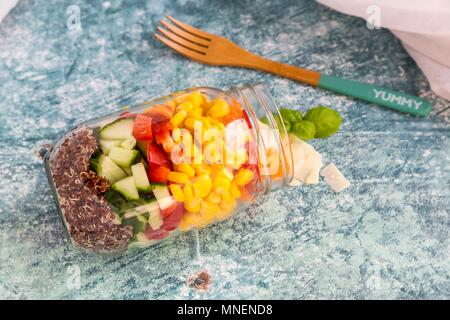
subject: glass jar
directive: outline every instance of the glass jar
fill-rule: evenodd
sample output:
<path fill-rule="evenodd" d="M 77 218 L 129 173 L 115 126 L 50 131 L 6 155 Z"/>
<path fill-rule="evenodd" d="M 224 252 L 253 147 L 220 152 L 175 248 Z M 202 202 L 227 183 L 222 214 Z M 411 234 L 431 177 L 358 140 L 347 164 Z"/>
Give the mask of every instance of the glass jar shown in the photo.
<path fill-rule="evenodd" d="M 78 247 L 98 252 L 121 252 L 132 248 L 148 246 L 180 232 L 202 228 L 212 223 L 226 219 L 239 210 L 250 204 L 259 196 L 286 185 L 292 180 L 293 160 L 283 121 L 276 121 L 277 116 L 282 119 L 277 107 L 270 94 L 262 84 L 239 87 L 226 91 L 205 87 L 190 88 L 167 96 L 145 102 L 122 111 L 83 123 L 63 136 L 51 149 L 45 158 L 47 174 L 61 216 L 71 242 Z"/>

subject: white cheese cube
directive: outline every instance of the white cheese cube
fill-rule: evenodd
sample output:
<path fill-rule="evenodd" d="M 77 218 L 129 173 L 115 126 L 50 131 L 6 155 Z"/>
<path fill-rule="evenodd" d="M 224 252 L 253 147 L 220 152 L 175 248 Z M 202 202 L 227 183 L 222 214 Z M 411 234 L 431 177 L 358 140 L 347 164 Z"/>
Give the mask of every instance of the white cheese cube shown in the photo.
<path fill-rule="evenodd" d="M 328 165 L 319 173 L 324 177 L 324 178 L 327 184 L 336 192 L 340 192 L 349 187 L 350 186 L 350 182 L 346 179 L 337 167 L 332 163 Z"/>

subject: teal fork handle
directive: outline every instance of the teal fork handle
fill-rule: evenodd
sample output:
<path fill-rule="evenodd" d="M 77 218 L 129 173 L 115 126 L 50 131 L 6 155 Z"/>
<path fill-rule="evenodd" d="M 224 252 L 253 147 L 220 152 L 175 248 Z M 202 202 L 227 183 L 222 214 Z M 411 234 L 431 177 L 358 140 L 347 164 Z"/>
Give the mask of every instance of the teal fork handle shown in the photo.
<path fill-rule="evenodd" d="M 320 74 L 319 87 L 345 95 L 363 100 L 402 112 L 420 116 L 426 116 L 431 112 L 432 106 L 427 100 L 414 96 L 368 84 L 346 79 L 339 78 L 334 76 Z"/>

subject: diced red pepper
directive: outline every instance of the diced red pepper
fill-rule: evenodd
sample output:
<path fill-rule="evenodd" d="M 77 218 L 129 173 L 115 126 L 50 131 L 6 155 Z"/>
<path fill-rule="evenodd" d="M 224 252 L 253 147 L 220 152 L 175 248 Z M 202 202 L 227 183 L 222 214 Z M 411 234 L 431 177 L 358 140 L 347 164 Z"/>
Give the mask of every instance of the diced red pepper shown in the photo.
<path fill-rule="evenodd" d="M 147 150 L 147 160 L 150 165 L 163 166 L 167 168 L 171 168 L 171 162 L 168 157 L 167 155 L 162 148 L 158 145 L 152 142 L 153 143 L 149 143 Z"/>
<path fill-rule="evenodd" d="M 225 116 L 221 118 L 221 121 L 226 125 L 231 122 L 237 119 L 241 119 L 243 117 L 242 106 L 234 99 L 232 99 L 230 103 L 230 112 Z"/>
<path fill-rule="evenodd" d="M 133 131 L 133 136 L 137 139 L 135 140 L 147 141 L 151 141 L 153 140 L 152 129 L 152 121 L 151 117 L 148 116 L 143 114 L 138 114 L 140 115 L 137 115 L 134 122 Z"/>
<path fill-rule="evenodd" d="M 167 177 L 170 171 L 170 169 L 166 167 L 152 164 L 149 165 L 148 176 L 150 181 L 153 182 L 163 182 L 163 183 L 167 182 Z"/>
<path fill-rule="evenodd" d="M 168 231 L 171 231 L 177 228 L 180 221 L 184 213 L 184 204 L 180 202 L 176 202 L 175 204 L 176 206 L 174 210 L 169 215 L 164 218 L 162 227 L 160 228 L 163 228 Z"/>
<path fill-rule="evenodd" d="M 172 138 L 170 133 L 171 127 L 170 122 L 167 120 L 156 123 L 154 123 L 152 127 L 154 137 L 156 142 L 161 145 L 166 152 L 171 152 L 173 147 L 175 144 Z"/>

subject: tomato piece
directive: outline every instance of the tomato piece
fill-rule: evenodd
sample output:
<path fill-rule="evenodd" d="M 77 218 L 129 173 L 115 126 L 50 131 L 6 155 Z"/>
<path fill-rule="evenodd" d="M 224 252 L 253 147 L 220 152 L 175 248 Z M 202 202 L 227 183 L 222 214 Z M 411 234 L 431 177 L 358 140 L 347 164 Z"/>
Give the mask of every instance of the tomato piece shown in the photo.
<path fill-rule="evenodd" d="M 150 116 L 154 121 L 156 123 L 163 121 L 166 121 L 171 119 L 173 115 L 173 111 L 171 107 L 169 106 L 161 105 L 157 105 L 149 108 L 144 111 L 144 113 Z"/>
<path fill-rule="evenodd" d="M 151 141 L 153 140 L 152 129 L 152 120 L 150 116 L 140 114 L 138 115 L 137 115 L 134 122 L 133 131 L 133 136 L 137 139 L 135 140 L 147 141 Z"/>
<path fill-rule="evenodd" d="M 161 212 L 160 213 L 163 219 L 172 214 L 177 208 L 177 202 L 173 202 L 168 208 L 161 210 Z"/>
<path fill-rule="evenodd" d="M 164 218 L 162 227 L 160 228 L 163 228 L 168 231 L 171 231 L 177 228 L 180 221 L 184 213 L 184 204 L 181 202 L 176 202 L 175 204 L 175 208 L 169 215 Z"/>
<path fill-rule="evenodd" d="M 148 176 L 150 181 L 153 182 L 167 182 L 167 177 L 170 171 L 170 169 L 166 167 L 152 164 L 149 165 Z"/>
<path fill-rule="evenodd" d="M 159 240 L 163 239 L 169 235 L 169 231 L 166 230 L 162 228 L 160 228 L 156 230 L 154 230 L 149 226 L 145 232 L 147 239 L 152 240 Z"/>
<path fill-rule="evenodd" d="M 151 165 L 162 166 L 168 168 L 172 167 L 171 166 L 171 162 L 168 157 L 167 155 L 162 148 L 158 145 L 152 142 L 148 144 L 147 153 L 147 160 L 150 166 Z"/>
<path fill-rule="evenodd" d="M 156 142 L 161 145 L 166 152 L 170 153 L 172 150 L 175 144 L 172 138 L 170 133 L 171 127 L 170 122 L 167 120 L 158 123 L 154 123 L 152 127 L 154 137 Z"/>

